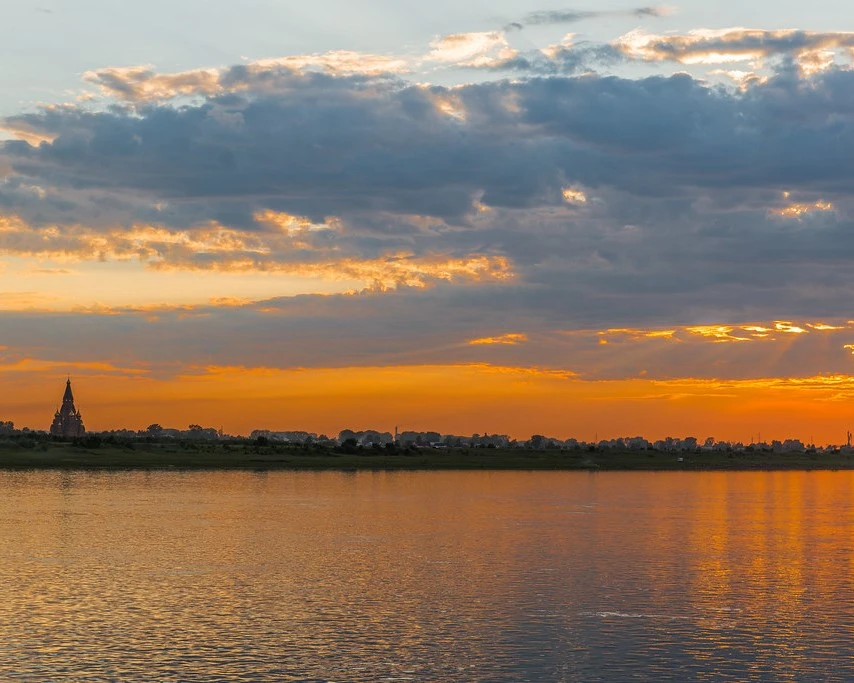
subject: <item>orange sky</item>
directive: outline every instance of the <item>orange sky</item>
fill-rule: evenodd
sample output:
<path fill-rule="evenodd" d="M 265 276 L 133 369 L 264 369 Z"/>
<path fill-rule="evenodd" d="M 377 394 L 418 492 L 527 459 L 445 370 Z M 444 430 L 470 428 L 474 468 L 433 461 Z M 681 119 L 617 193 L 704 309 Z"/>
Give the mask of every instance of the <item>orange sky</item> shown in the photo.
<path fill-rule="evenodd" d="M 812 439 L 818 443 L 842 443 L 854 420 L 850 399 L 854 393 L 854 378 L 840 377 L 793 382 L 784 380 L 749 381 L 673 380 L 582 381 L 560 372 L 472 365 L 292 370 L 215 367 L 167 380 L 82 369 L 74 375 L 74 391 L 88 429 L 143 428 L 154 422 L 181 429 L 193 422 L 243 434 L 257 428 L 306 430 L 334 435 L 342 429 L 414 429 L 469 435 L 474 432 L 505 433 L 525 440 L 535 433 L 586 440 L 642 435 L 650 438 L 695 436 L 749 442 L 751 437 Z M 46 429 L 63 390 L 64 376 L 54 371 L 6 374 L 0 415 L 23 426 Z"/>

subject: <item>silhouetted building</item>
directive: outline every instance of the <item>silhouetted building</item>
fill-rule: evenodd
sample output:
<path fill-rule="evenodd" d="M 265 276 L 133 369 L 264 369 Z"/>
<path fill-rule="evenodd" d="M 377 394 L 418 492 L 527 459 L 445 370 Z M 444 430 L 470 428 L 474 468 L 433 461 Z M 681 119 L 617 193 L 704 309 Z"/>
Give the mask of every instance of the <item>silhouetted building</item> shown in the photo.
<path fill-rule="evenodd" d="M 69 378 L 66 385 L 61 408 L 56 412 L 50 429 L 50 433 L 55 436 L 66 438 L 72 438 L 84 435 L 85 429 L 80 412 L 75 408 L 73 395 Z"/>

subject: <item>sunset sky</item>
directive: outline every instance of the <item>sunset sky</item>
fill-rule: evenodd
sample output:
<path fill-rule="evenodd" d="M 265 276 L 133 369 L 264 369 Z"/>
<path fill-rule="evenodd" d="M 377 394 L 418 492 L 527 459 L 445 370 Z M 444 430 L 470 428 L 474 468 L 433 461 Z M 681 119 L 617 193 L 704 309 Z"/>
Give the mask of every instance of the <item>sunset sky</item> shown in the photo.
<path fill-rule="evenodd" d="M 578 5 L 512 0 L 477 2 L 218 0 L 17 0 L 0 8 L 0 420 L 46 430 L 69 375 L 89 430 L 201 424 L 245 434 L 254 429 L 406 429 L 567 437 L 690 436 L 737 440 L 790 438 L 840 444 L 854 422 L 854 7 L 844 0 L 793 3 L 709 1 L 643 6 L 609 0 Z"/>

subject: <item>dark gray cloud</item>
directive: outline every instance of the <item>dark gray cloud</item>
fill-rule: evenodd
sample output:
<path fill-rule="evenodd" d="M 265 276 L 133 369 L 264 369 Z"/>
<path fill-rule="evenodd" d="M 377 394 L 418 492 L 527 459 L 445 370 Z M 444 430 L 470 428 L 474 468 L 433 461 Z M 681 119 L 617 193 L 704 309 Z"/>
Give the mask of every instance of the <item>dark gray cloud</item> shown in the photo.
<path fill-rule="evenodd" d="M 144 368 L 154 376 L 165 377 L 207 366 L 294 368 L 488 363 L 499 366 L 535 366 L 576 372 L 582 379 L 669 378 L 741 379 L 782 376 L 789 377 L 850 373 L 852 355 L 845 345 L 854 343 L 854 330 L 848 322 L 838 320 L 839 329 L 821 330 L 815 315 L 781 324 L 774 320 L 751 318 L 750 325 L 668 326 L 618 329 L 571 327 L 569 318 L 554 319 L 550 328 L 544 329 L 541 309 L 519 307 L 525 298 L 521 288 L 511 286 L 500 301 L 486 288 L 470 288 L 463 293 L 454 287 L 376 294 L 290 297 L 230 308 L 205 306 L 190 310 L 112 310 L 109 316 L 97 313 L 0 313 L 1 366 L 29 358 L 50 362 L 107 363 L 118 367 Z M 515 344 L 470 344 L 475 340 L 513 334 L 519 339 Z"/>
<path fill-rule="evenodd" d="M 452 89 L 415 87 L 399 82 L 341 79 L 311 73 L 278 92 L 215 97 L 194 106 L 151 105 L 140 110 L 93 112 L 77 109 L 51 110 L 16 118 L 55 140 L 35 147 L 22 142 L 4 142 L 1 152 L 23 183 L 70 192 L 112 192 L 170 202 L 191 212 L 201 205 L 249 228 L 253 211 L 260 206 L 318 218 L 358 211 L 383 211 L 430 215 L 460 222 L 481 194 L 490 206 L 524 208 L 559 203 L 562 184 L 606 185 L 638 194 L 690 194 L 694 187 L 716 188 L 793 186 L 827 192 L 844 191 L 851 178 L 851 71 L 832 70 L 807 81 L 784 73 L 743 93 L 712 88 L 686 75 L 635 80 L 595 76 L 486 83 Z M 449 116 L 436 105 L 443 100 L 457 101 L 461 116 Z M 10 203 L 11 188 L 4 187 L 3 198 Z"/>
<path fill-rule="evenodd" d="M 54 139 L 36 146 L 6 141 L 0 153 L 11 171 L 0 184 L 0 205 L 35 228 L 59 224 L 58 244 L 82 225 L 94 232 L 147 222 L 178 231 L 213 220 L 272 247 L 257 268 L 348 258 L 368 260 L 404 250 L 415 258 L 463 258 L 479 254 L 506 258 L 516 277 L 511 281 L 401 291 L 394 299 L 336 299 L 336 314 L 306 322 L 290 315 L 260 325 L 253 348 L 264 350 L 290 324 L 306 329 L 300 353 L 353 361 L 328 326 L 365 325 L 364 362 L 393 353 L 469 359 L 485 351 L 440 351 L 491 326 L 541 333 L 561 329 L 849 315 L 854 276 L 848 261 L 854 247 L 854 156 L 854 71 L 834 68 L 808 78 L 788 69 L 741 92 L 714 87 L 686 75 L 633 79 L 593 75 L 479 83 L 455 88 L 418 87 L 396 79 L 318 74 L 230 72 L 230 79 L 246 87 L 184 106 L 160 104 L 100 111 L 64 108 L 23 115 L 10 122 Z M 330 216 L 340 221 L 338 230 L 312 234 L 307 247 L 272 241 L 258 211 L 284 212 L 322 223 Z M 193 254 L 162 248 L 174 266 L 199 268 L 228 260 L 227 252 Z M 24 237 L 0 231 L 4 251 L 26 250 Z M 230 325 L 247 313 L 231 309 L 211 319 Z M 367 340 L 385 336 L 388 342 L 369 349 Z M 406 320 L 413 335 L 396 336 Z M 212 328 L 199 339 L 215 338 Z"/>
<path fill-rule="evenodd" d="M 531 77 L 569 76 L 592 73 L 630 61 L 621 49 L 617 46 L 581 42 L 570 45 L 555 45 L 545 51 L 539 50 L 520 51 L 513 56 L 485 67 L 484 70 L 500 73 L 515 72 Z"/>

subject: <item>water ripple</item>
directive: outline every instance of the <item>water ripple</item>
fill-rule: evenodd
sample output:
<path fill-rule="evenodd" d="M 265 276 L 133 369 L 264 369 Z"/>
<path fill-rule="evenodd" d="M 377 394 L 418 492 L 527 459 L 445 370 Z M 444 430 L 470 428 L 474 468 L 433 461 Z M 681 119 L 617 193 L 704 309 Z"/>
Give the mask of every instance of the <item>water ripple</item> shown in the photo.
<path fill-rule="evenodd" d="M 0 473 L 0 680 L 19 681 L 522 681 L 837 681 L 854 680 L 854 664 L 844 655 L 854 612 L 852 528 L 854 481 L 849 473 L 580 474 L 576 473 L 276 473 L 261 478 L 242 473 L 32 473 Z"/>

